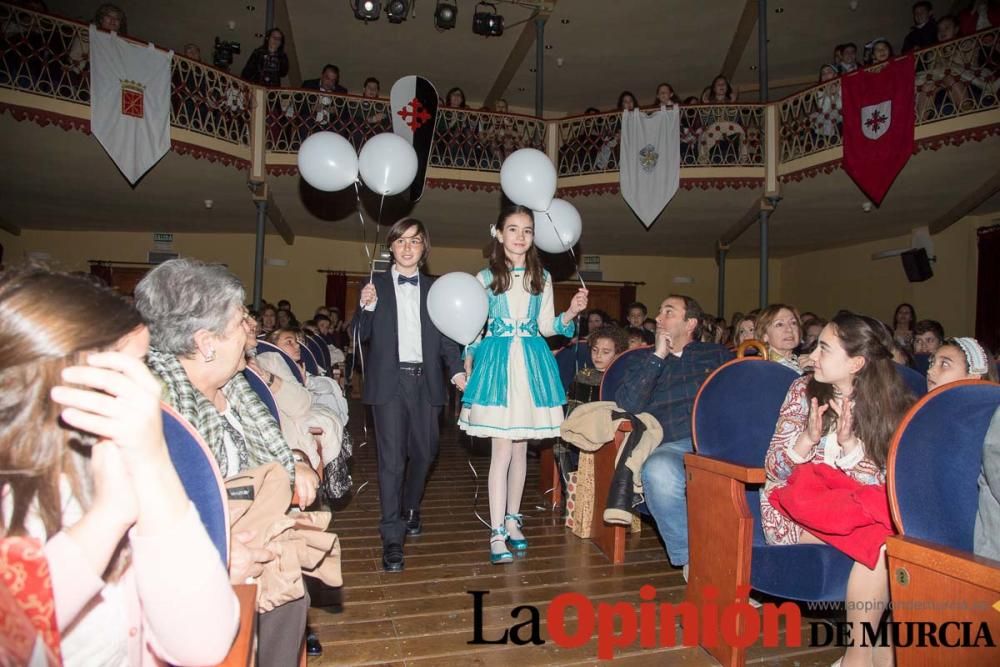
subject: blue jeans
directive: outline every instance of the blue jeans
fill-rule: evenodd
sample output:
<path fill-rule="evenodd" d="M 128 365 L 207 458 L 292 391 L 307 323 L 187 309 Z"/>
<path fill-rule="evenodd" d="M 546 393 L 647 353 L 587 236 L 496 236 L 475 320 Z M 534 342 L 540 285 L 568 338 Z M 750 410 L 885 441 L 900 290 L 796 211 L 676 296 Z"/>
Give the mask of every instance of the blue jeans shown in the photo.
<path fill-rule="evenodd" d="M 693 451 L 691 438 L 681 440 L 661 443 L 646 460 L 641 470 L 641 476 L 646 505 L 655 520 L 661 536 L 665 544 L 670 562 L 677 568 L 688 563 L 688 524 L 686 494 L 686 477 L 684 465 L 684 455 Z"/>

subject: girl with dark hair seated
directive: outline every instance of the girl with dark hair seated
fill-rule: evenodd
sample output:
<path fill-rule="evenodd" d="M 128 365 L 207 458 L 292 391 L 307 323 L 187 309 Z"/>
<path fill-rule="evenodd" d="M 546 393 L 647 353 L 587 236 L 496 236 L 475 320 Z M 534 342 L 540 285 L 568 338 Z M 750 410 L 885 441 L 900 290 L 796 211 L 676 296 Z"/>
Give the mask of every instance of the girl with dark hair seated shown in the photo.
<path fill-rule="evenodd" d="M 0 277 L 0 495 L 0 536 L 26 536 L 44 544 L 62 658 L 65 664 L 95 665 L 216 664 L 226 656 L 238 627 L 238 606 L 226 569 L 173 468 L 162 432 L 159 385 L 141 361 L 148 348 L 149 334 L 136 310 L 118 295 L 83 278 L 32 270 Z M 242 579 L 258 573 L 242 570 L 236 574 Z"/>
<path fill-rule="evenodd" d="M 761 521 L 766 541 L 771 544 L 823 543 L 811 530 L 824 533 L 814 522 L 809 530 L 777 509 L 771 498 L 780 495 L 781 505 L 789 505 L 802 487 L 794 484 L 796 475 L 812 473 L 850 478 L 860 488 L 871 487 L 884 504 L 886 459 L 892 435 L 913 399 L 892 362 L 892 342 L 887 328 L 875 319 L 849 313 L 840 313 L 823 329 L 817 349 L 810 355 L 815 374 L 802 376 L 789 387 L 765 461 L 767 480 L 761 495 Z M 872 567 L 845 550 L 856 560 L 847 584 L 847 621 L 853 625 L 852 636 L 861 636 L 863 621 L 875 626 L 885 609 L 889 594 L 884 550 L 879 550 Z M 858 642 L 847 650 L 844 664 L 870 664 L 873 649 Z M 878 647 L 874 658 L 891 660 L 891 647 Z"/>

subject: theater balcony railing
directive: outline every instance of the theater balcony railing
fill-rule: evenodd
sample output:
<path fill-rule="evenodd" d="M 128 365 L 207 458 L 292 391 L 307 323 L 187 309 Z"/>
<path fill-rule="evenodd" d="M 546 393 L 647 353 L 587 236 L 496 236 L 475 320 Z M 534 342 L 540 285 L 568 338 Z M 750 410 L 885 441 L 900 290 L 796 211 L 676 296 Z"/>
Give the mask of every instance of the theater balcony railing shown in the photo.
<path fill-rule="evenodd" d="M 83 23 L 0 3 L 0 112 L 6 111 L 19 120 L 29 119 L 44 125 L 54 123 L 64 128 L 90 132 L 89 29 Z M 252 85 L 220 70 L 175 54 L 172 60 L 171 123 L 172 150 L 249 169 L 251 158 Z"/>
<path fill-rule="evenodd" d="M 391 110 L 386 100 L 295 89 L 263 89 L 221 70 L 174 54 L 172 62 L 171 137 L 174 151 L 247 169 L 251 181 L 296 173 L 296 154 L 302 142 L 312 133 L 325 130 L 338 132 L 359 149 L 373 134 L 391 130 Z M 749 188 L 776 191 L 780 183 L 837 169 L 842 156 L 839 80 L 835 80 L 769 104 L 693 105 L 680 107 L 681 185 L 686 188 Z M 618 192 L 621 113 L 609 112 L 549 120 L 523 115 L 445 108 L 439 110 L 428 172 L 429 187 L 498 191 L 500 166 L 507 155 L 522 147 L 544 150 L 558 167 L 560 197 Z M 81 23 L 0 3 L 0 110 L 17 118 L 89 132 L 88 27 Z M 1000 29 L 992 29 L 917 52 L 916 88 L 918 148 L 937 147 L 1000 133 L 997 74 L 1000 69 Z"/>
<path fill-rule="evenodd" d="M 957 144 L 1000 133 L 1000 107 L 997 76 L 1000 70 L 1000 29 L 994 28 L 956 39 L 916 52 L 915 81 L 915 138 L 919 149 L 929 148 L 935 150 L 946 144 Z M 779 110 L 779 177 L 781 181 L 795 180 L 835 169 L 842 158 L 842 118 L 840 80 L 836 79 L 788 97 L 776 103 Z"/>

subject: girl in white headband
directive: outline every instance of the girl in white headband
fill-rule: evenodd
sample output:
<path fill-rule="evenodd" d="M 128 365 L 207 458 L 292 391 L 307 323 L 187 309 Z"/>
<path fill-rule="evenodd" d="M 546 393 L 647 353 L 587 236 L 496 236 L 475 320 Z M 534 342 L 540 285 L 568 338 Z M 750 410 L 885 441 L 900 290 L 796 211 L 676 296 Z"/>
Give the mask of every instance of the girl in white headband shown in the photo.
<path fill-rule="evenodd" d="M 932 355 L 927 375 L 928 391 L 951 382 L 968 379 L 982 379 L 997 382 L 997 368 L 996 364 L 980 343 L 972 337 L 948 338 L 943 345 Z"/>

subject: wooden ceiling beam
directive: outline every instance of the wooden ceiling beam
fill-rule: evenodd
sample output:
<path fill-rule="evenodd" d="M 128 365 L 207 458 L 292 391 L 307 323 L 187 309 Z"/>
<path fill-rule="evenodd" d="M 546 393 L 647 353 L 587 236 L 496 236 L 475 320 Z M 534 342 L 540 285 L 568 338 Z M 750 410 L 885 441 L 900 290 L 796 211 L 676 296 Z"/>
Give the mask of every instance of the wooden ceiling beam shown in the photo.
<path fill-rule="evenodd" d="M 287 245 L 294 245 L 295 235 L 290 226 L 284 218 L 272 194 L 269 192 L 267 198 L 267 215 L 270 220 Z"/>
<path fill-rule="evenodd" d="M 737 222 L 726 231 L 718 240 L 718 244 L 724 247 L 731 245 L 738 238 L 758 220 L 760 210 L 765 203 L 764 198 L 758 198 Z"/>
<path fill-rule="evenodd" d="M 498 99 L 502 97 L 534 44 L 536 40 L 536 28 L 534 20 L 530 20 L 525 23 L 517 40 L 513 46 L 506 61 L 501 69 L 483 101 L 483 107 L 488 109 L 493 107 Z M 541 6 L 536 18 L 547 22 L 553 11 L 558 0 L 549 0 L 547 4 Z"/>
<path fill-rule="evenodd" d="M 743 11 L 736 28 L 728 50 L 720 73 L 731 81 L 734 77 L 737 68 L 749 41 L 754 32 L 758 17 L 758 5 L 757 0 L 746 0 Z"/>
<path fill-rule="evenodd" d="M 935 235 L 945 230 L 971 213 L 1000 190 L 1000 170 L 998 170 L 985 182 L 961 200 L 954 206 L 929 224 L 930 234 Z"/>

